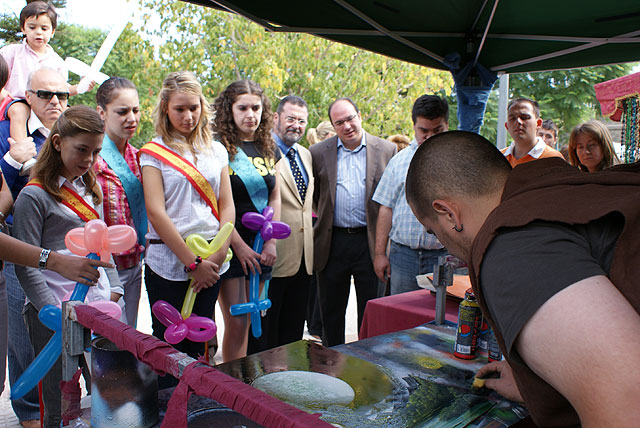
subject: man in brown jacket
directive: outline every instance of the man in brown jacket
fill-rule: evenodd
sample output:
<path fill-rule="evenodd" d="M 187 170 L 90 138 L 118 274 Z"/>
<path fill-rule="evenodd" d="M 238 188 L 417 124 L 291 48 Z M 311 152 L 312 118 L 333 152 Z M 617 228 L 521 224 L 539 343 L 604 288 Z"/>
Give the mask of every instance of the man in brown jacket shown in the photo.
<path fill-rule="evenodd" d="M 558 159 L 544 159 L 511 169 L 507 161 L 489 141 L 476 134 L 454 130 L 434 137 L 416 152 L 407 176 L 407 199 L 418 219 L 454 254 L 469 263 L 473 288 L 485 315 L 495 330 L 506 361 L 490 364 L 477 374 L 481 377 L 495 370 L 501 378 L 486 381 L 486 386 L 512 399 L 524 402 L 537 426 L 634 427 L 640 426 L 640 409 L 637 404 L 640 388 L 640 340 L 640 288 L 637 283 L 640 272 L 640 255 L 637 242 L 640 228 L 640 164 L 624 165 L 612 170 L 587 175 Z"/>
<path fill-rule="evenodd" d="M 380 205 L 371 199 L 388 162 L 397 151 L 395 144 L 372 135 L 363 129 L 361 113 L 352 99 L 339 98 L 328 107 L 328 114 L 337 134 L 331 138 L 310 146 L 315 184 L 313 196 L 314 208 L 318 218 L 314 228 L 314 268 L 318 273 L 318 295 L 322 317 L 324 346 L 334 346 L 345 342 L 345 316 L 352 275 L 354 279 L 358 310 L 358 330 L 361 324 L 367 300 L 378 297 L 378 283 L 373 266 L 376 223 Z"/>

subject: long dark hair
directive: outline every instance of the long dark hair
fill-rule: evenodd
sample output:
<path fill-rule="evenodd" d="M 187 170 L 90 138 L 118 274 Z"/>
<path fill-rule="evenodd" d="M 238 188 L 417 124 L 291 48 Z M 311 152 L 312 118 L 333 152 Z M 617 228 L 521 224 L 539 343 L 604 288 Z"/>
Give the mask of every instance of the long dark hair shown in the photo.
<path fill-rule="evenodd" d="M 271 131 L 273 127 L 273 114 L 270 102 L 259 85 L 251 80 L 240 80 L 232 83 L 224 90 L 220 94 L 214 102 L 215 117 L 213 123 L 214 138 L 223 144 L 227 150 L 232 161 L 237 151 L 236 143 L 237 145 L 239 138 L 238 130 L 233 117 L 232 106 L 240 95 L 247 94 L 256 95 L 260 97 L 262 106 L 262 114 L 259 126 L 255 132 L 255 144 L 262 155 L 267 158 L 274 158 L 275 143 L 271 135 Z"/>

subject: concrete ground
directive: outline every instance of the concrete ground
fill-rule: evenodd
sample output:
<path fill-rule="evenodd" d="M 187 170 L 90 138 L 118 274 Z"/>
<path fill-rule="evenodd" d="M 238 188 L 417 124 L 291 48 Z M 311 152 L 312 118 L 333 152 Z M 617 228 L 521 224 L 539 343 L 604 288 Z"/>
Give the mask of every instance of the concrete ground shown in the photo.
<path fill-rule="evenodd" d="M 20 425 L 14 413 L 9 400 L 10 393 L 9 388 L 8 375 L 4 386 L 4 390 L 0 398 L 0 427 L 11 428 L 20 428 Z M 357 309 L 355 295 L 355 289 L 352 283 L 347 312 L 345 333 L 346 341 L 350 342 L 358 340 L 357 323 Z M 141 294 L 138 323 L 138 330 L 145 333 L 151 334 L 151 318 L 149 305 L 146 291 L 143 283 L 143 290 Z M 216 322 L 218 329 L 218 334 L 219 343 L 221 343 L 224 330 L 223 319 L 219 306 L 216 306 Z M 221 362 L 221 350 L 219 349 L 215 357 L 217 363 Z M 304 339 L 311 339 L 305 326 Z"/>

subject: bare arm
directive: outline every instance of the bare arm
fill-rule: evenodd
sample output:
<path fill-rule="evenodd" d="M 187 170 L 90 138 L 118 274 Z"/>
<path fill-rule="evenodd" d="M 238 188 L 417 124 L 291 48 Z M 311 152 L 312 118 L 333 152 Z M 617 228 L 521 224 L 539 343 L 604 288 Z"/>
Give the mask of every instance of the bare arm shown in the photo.
<path fill-rule="evenodd" d="M 162 240 L 183 264 L 187 266 L 194 262 L 195 256 L 187 246 L 184 240 L 175 227 L 165 210 L 164 186 L 160 169 L 150 166 L 143 166 L 142 171 L 144 193 L 148 219 Z M 217 271 L 220 267 L 208 260 L 204 260 L 198 266 L 196 270 L 191 273 L 192 277 L 197 281 L 199 288 L 194 287 L 194 291 L 198 291 L 203 287 L 211 287 L 219 278 Z"/>
<path fill-rule="evenodd" d="M 389 259 L 387 255 L 387 248 L 389 239 L 389 235 L 392 224 L 392 208 L 380 204 L 376 227 L 376 233 L 374 255 L 374 270 L 377 277 L 383 282 L 385 283 L 390 274 L 390 266 Z"/>
<path fill-rule="evenodd" d="M 1 172 L 0 173 L 0 210 L 4 215 L 8 217 L 13 205 L 13 198 L 9 186 L 5 182 Z M 5 219 L 0 219 L 1 220 L 7 220 Z"/>
<path fill-rule="evenodd" d="M 640 342 L 637 335 L 640 328 L 640 316 L 606 276 L 595 276 L 575 283 L 555 295 L 540 308 L 525 325 L 516 342 L 518 352 L 531 369 L 569 400 L 578 413 L 583 427 L 617 426 L 622 427 L 640 426 L 640 409 L 637 405 L 638 395 L 640 391 L 640 370 L 636 370 L 640 357 Z"/>
<path fill-rule="evenodd" d="M 112 264 L 96 260 L 91 260 L 86 258 L 62 255 L 52 251 L 49 256 L 48 261 L 46 266 L 48 270 L 55 271 L 69 280 L 82 283 L 86 285 L 93 285 L 100 275 L 94 267 L 113 268 Z M 0 259 L 8 261 L 19 265 L 37 268 L 42 248 L 22 242 L 14 238 L 4 234 L 0 234 Z"/>
<path fill-rule="evenodd" d="M 276 173 L 275 177 L 276 179 L 274 187 L 269 198 L 268 204 L 274 209 L 273 221 L 279 221 L 281 208 L 280 183 L 280 176 Z M 272 239 L 265 242 L 263 248 L 260 258 L 261 264 L 268 266 L 272 266 L 275 264 L 277 256 L 276 249 L 276 239 Z"/>
<path fill-rule="evenodd" d="M 228 166 L 222 169 L 220 180 L 220 190 L 218 200 L 218 206 L 220 221 L 220 227 L 226 223 L 229 222 L 233 223 L 235 219 L 235 208 L 232 193 L 229 175 Z M 230 239 L 228 239 L 219 250 L 208 258 L 211 261 L 215 263 L 219 266 L 223 265 L 230 243 Z"/>

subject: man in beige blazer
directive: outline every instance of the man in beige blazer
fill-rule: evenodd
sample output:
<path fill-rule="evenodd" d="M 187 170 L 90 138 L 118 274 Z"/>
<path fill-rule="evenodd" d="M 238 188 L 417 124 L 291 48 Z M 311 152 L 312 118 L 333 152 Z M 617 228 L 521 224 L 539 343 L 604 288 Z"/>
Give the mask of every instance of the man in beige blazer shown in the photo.
<path fill-rule="evenodd" d="M 388 162 L 397 150 L 395 144 L 371 135 L 362 129 L 361 115 L 355 103 L 349 98 L 339 98 L 328 107 L 329 117 L 336 131 L 337 135 L 310 147 L 313 160 L 313 174 L 315 178 L 314 207 L 318 218 L 314 228 L 314 267 L 318 276 L 318 290 L 323 326 L 323 345 L 332 346 L 344 343 L 345 316 L 351 281 L 353 275 L 356 290 L 358 307 L 358 329 L 361 324 L 367 300 L 378 297 L 378 281 L 374 271 L 373 264 L 376 224 L 379 205 L 372 200 L 372 196 Z"/>
<path fill-rule="evenodd" d="M 281 101 L 274 115 L 274 128 L 272 134 L 283 156 L 276 166 L 281 182 L 281 220 L 291 226 L 291 234 L 288 238 L 276 241 L 278 255 L 269 288 L 269 295 L 272 305 L 264 319 L 268 349 L 302 339 L 313 266 L 313 245 L 312 204 L 314 188 L 314 181 L 312 173 L 312 159 L 309 150 L 297 143 L 304 137 L 308 116 L 307 102 L 297 96 L 286 96 Z"/>

